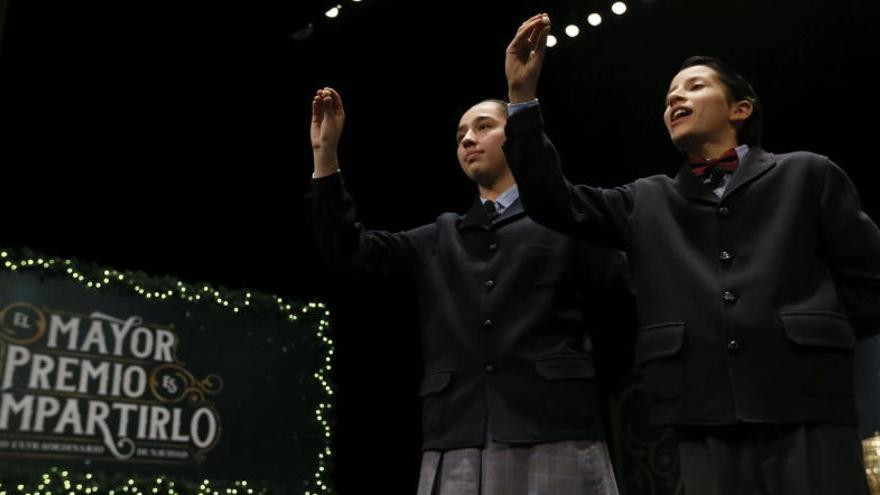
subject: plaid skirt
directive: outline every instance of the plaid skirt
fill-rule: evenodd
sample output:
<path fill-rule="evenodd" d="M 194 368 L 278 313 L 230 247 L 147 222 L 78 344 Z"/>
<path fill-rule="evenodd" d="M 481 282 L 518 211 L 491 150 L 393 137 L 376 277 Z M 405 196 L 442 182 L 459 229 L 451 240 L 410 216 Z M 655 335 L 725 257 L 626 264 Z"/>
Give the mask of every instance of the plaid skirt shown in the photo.
<path fill-rule="evenodd" d="M 489 442 L 488 448 L 469 448 L 446 451 L 425 451 L 422 456 L 418 495 L 619 495 L 606 445 L 603 441 L 587 440 L 568 440 L 524 446 L 518 446 Z"/>

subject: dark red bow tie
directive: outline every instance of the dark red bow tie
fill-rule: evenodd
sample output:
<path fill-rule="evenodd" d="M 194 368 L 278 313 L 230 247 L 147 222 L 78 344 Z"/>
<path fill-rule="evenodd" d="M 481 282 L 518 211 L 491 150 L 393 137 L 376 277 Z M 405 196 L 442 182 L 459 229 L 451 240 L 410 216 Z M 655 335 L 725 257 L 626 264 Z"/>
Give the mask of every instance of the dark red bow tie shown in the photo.
<path fill-rule="evenodd" d="M 715 170 L 722 172 L 731 173 L 735 171 L 739 163 L 739 156 L 733 148 L 724 153 L 721 157 L 711 160 L 707 160 L 700 157 L 692 157 L 688 162 L 694 175 L 700 177 L 704 176 L 707 172 Z"/>

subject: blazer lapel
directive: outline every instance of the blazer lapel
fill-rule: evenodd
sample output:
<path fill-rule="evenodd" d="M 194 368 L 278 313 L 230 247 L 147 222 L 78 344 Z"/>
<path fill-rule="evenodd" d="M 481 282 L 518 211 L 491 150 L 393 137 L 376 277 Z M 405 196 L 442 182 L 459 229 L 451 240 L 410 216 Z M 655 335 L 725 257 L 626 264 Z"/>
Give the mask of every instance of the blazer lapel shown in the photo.
<path fill-rule="evenodd" d="M 766 152 L 759 148 L 751 148 L 744 158 L 743 162 L 733 175 L 721 199 L 725 199 L 736 192 L 739 189 L 762 176 L 776 165 L 775 155 Z"/>
<path fill-rule="evenodd" d="M 685 163 L 679 171 L 674 180 L 675 185 L 680 193 L 689 198 L 718 204 L 720 200 L 691 170 L 689 164 Z"/>
<path fill-rule="evenodd" d="M 523 216 L 526 214 L 519 198 L 517 198 L 494 222 L 493 226 L 497 226 L 504 223 L 507 223 Z"/>
<path fill-rule="evenodd" d="M 508 223 L 523 216 L 526 214 L 519 198 L 518 198 L 500 215 L 496 218 L 494 222 L 490 222 L 479 198 L 477 198 L 471 208 L 463 217 L 458 227 L 460 229 L 479 227 L 486 229 L 495 228 L 500 225 Z"/>
<path fill-rule="evenodd" d="M 460 229 L 476 227 L 481 227 L 487 230 L 490 226 L 490 222 L 486 213 L 482 206 L 482 203 L 479 197 L 477 197 L 468 212 L 464 216 L 458 227 Z"/>

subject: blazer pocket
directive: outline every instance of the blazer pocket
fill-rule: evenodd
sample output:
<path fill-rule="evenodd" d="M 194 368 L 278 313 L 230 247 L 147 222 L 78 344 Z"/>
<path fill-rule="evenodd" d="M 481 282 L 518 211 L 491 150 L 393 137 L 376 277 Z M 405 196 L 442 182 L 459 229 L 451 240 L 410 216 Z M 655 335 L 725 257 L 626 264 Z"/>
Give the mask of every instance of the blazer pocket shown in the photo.
<path fill-rule="evenodd" d="M 536 356 L 534 363 L 536 372 L 538 376 L 528 392 L 518 394 L 519 410 L 527 417 L 539 418 L 545 421 L 582 424 L 596 414 L 595 370 L 591 355 L 582 353 L 557 353 Z"/>
<path fill-rule="evenodd" d="M 828 311 L 793 311 L 779 313 L 782 321 L 784 332 L 788 340 L 797 345 L 807 347 L 821 347 L 848 350 L 854 349 L 856 342 L 855 334 L 848 320 L 844 315 Z"/>
<path fill-rule="evenodd" d="M 810 397 L 822 397 L 828 400 L 844 400 L 851 404 L 854 387 L 853 361 L 856 338 L 851 325 L 844 315 L 828 311 L 789 311 L 779 313 L 785 338 L 790 343 L 787 362 L 781 363 L 785 368 L 783 384 L 787 390 Z"/>
<path fill-rule="evenodd" d="M 637 334 L 635 359 L 637 364 L 642 367 L 643 372 L 642 379 L 643 387 L 647 395 L 654 400 L 673 400 L 680 396 L 683 389 L 684 371 L 684 360 L 678 358 L 684 346 L 685 322 L 668 322 L 644 327 Z"/>
<path fill-rule="evenodd" d="M 564 354 L 562 355 L 543 355 L 536 358 L 535 364 L 537 373 L 543 378 L 550 381 L 571 380 L 591 380 L 595 378 L 595 370 L 591 355 L 572 355 Z"/>
<path fill-rule="evenodd" d="M 638 332 L 636 342 L 636 354 L 635 358 L 636 362 L 640 364 L 652 360 L 674 356 L 680 352 L 683 346 L 685 327 L 685 323 L 681 322 L 671 322 L 667 323 L 656 324 L 644 327 Z"/>
<path fill-rule="evenodd" d="M 429 434 L 443 429 L 446 421 L 447 408 L 448 397 L 441 393 L 447 389 L 452 381 L 453 373 L 452 369 L 436 370 L 424 377 L 421 383 L 419 393 L 422 404 L 422 426 L 423 434 Z"/>
<path fill-rule="evenodd" d="M 452 380 L 453 371 L 450 369 L 445 369 L 441 370 L 436 370 L 422 379 L 419 392 L 420 397 L 424 397 L 430 395 L 440 393 L 448 387 Z"/>

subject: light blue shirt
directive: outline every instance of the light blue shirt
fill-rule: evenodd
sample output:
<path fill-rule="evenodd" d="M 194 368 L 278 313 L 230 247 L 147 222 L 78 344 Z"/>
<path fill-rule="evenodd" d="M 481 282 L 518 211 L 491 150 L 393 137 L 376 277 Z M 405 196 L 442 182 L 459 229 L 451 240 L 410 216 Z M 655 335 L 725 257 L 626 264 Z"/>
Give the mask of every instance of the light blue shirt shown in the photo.
<path fill-rule="evenodd" d="M 733 176 L 732 172 L 723 176 L 721 181 L 718 187 L 713 190 L 713 192 L 718 198 L 722 197 L 725 191 Z M 749 146 L 747 144 L 743 144 L 736 147 L 735 150 L 738 156 L 739 163 L 742 164 L 744 158 L 749 150 Z"/>
<path fill-rule="evenodd" d="M 513 115 L 519 111 L 529 108 L 539 106 L 539 103 L 537 99 L 533 99 L 525 102 L 517 103 L 508 103 L 508 116 Z"/>
<path fill-rule="evenodd" d="M 498 196 L 494 202 L 495 208 L 499 215 L 505 213 L 503 212 L 519 198 L 518 186 L 515 184 Z M 481 197 L 480 198 L 481 203 L 484 204 L 488 199 Z"/>

